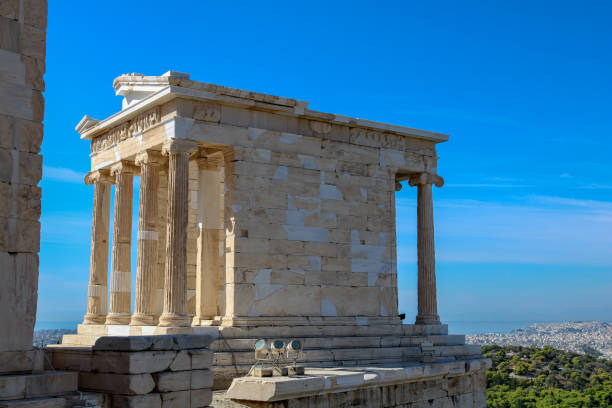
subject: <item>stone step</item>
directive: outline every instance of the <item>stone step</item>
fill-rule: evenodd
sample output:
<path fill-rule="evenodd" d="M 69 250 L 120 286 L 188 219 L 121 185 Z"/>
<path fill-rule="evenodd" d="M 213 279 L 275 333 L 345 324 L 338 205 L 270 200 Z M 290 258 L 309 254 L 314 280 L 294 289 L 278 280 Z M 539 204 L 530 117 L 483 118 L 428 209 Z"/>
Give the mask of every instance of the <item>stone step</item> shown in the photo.
<path fill-rule="evenodd" d="M 373 361 L 390 359 L 402 361 L 418 361 L 422 355 L 421 347 L 413 346 L 411 347 L 382 347 L 376 348 L 372 347 L 328 349 L 320 349 L 304 350 L 299 357 L 299 362 L 354 361 L 373 360 Z M 254 351 L 233 351 L 231 352 L 215 352 L 213 359 L 213 365 L 254 364 Z M 462 345 L 460 346 L 437 346 L 433 347 L 433 355 L 437 357 L 472 356 L 481 354 L 481 347 L 476 345 Z"/>
<path fill-rule="evenodd" d="M 417 336 L 448 335 L 448 325 L 311 325 L 309 326 L 264 326 L 242 327 L 194 327 L 194 332 L 202 332 L 219 331 L 219 337 L 224 339 L 237 338 L 280 337 L 280 338 L 293 337 L 303 338 L 308 337 L 339 337 L 362 336 Z"/>
<path fill-rule="evenodd" d="M 74 372 L 52 371 L 43 371 L 45 372 L 35 374 L 13 375 L 0 376 L 0 401 L 15 400 L 20 399 L 51 396 L 77 391 L 78 379 L 78 373 Z"/>
<path fill-rule="evenodd" d="M 410 362 L 419 363 L 419 359 L 413 360 L 402 360 L 402 358 L 390 358 L 386 359 L 364 360 L 330 361 L 299 362 L 304 366 L 309 367 L 325 368 L 330 367 L 362 367 L 388 365 L 395 365 Z M 235 364 L 233 365 L 223 365 L 213 366 L 212 369 L 214 376 L 213 390 L 227 389 L 230 385 L 233 378 L 243 376 L 247 374 L 251 368 L 253 364 Z"/>
<path fill-rule="evenodd" d="M 448 325 L 402 325 L 398 324 L 376 325 L 317 325 L 313 324 L 302 326 L 256 326 L 234 327 L 212 326 L 193 326 L 189 328 L 195 334 L 207 334 L 224 339 L 283 338 L 371 337 L 431 337 L 448 335 Z M 106 335 L 106 327 L 102 325 L 79 325 L 78 334 L 74 335 L 63 335 L 62 345 L 75 346 L 90 346 L 94 344 L 97 338 Z M 417 344 L 423 340 L 415 340 Z"/>
<path fill-rule="evenodd" d="M 422 342 L 431 342 L 434 346 L 441 345 L 465 345 L 465 335 L 435 335 L 426 337 L 416 336 L 363 336 L 341 337 L 308 337 L 302 338 L 304 349 L 330 349 L 353 348 L 359 347 L 368 348 L 421 346 Z M 223 339 L 216 340 L 208 347 L 215 351 L 248 351 L 253 350 L 257 338 L 245 339 Z"/>
<path fill-rule="evenodd" d="M 62 345 L 86 346 L 90 346 L 94 344 L 97 338 L 102 337 L 98 335 L 82 334 L 67 334 L 62 336 Z"/>
<path fill-rule="evenodd" d="M 415 358 L 409 356 L 405 357 L 397 357 L 385 358 L 349 360 L 339 361 L 316 361 L 304 362 L 300 361 L 301 364 L 307 367 L 317 367 L 321 368 L 330 367 L 356 367 L 383 366 L 387 365 L 396 366 L 397 364 L 412 363 L 416 363 L 420 364 L 420 355 Z M 214 375 L 214 379 L 213 390 L 227 389 L 231 383 L 233 378 L 243 376 L 247 374 L 251 368 L 253 363 L 237 363 L 229 365 L 216 365 L 211 368 Z M 465 359 L 450 357 L 438 357 L 436 362 L 451 362 L 459 360 L 482 359 L 482 355 L 467 356 Z"/>

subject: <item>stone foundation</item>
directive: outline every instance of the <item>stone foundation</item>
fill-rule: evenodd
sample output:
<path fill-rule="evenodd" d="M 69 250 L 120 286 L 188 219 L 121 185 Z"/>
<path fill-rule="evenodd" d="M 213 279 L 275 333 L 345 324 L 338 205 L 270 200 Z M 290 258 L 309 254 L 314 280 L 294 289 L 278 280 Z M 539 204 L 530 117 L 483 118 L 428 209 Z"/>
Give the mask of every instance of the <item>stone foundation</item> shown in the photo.
<path fill-rule="evenodd" d="M 161 335 L 150 336 L 103 337 L 97 340 L 93 347 L 49 347 L 52 357 L 52 363 L 55 368 L 78 372 L 78 388 L 82 391 L 91 391 L 103 394 L 109 399 L 111 408 L 133 407 L 162 408 L 178 407 L 183 408 L 198 408 L 208 406 L 212 398 L 213 372 L 210 370 L 214 354 L 206 348 L 212 340 L 211 336 L 185 335 Z"/>
<path fill-rule="evenodd" d="M 448 335 L 448 325 L 354 324 L 340 324 L 336 321 L 322 321 L 317 324 L 288 326 L 212 327 L 201 327 L 195 326 L 179 329 L 193 333 L 208 334 L 214 338 L 209 347 L 214 353 L 212 369 L 215 375 L 214 389 L 228 388 L 232 379 L 246 374 L 254 362 L 253 347 L 257 338 L 269 338 L 302 339 L 304 346 L 304 351 L 300 359 L 304 365 L 314 367 L 363 366 L 403 363 L 441 360 L 446 361 L 481 358 L 481 347 L 476 345 L 465 345 L 465 335 Z M 100 337 L 100 333 L 128 333 L 145 329 L 147 326 L 136 326 L 79 325 L 79 334 L 64 336 L 63 343 L 91 345 Z M 160 330 L 152 326 L 151 331 Z"/>
<path fill-rule="evenodd" d="M 486 370 L 490 365 L 490 359 L 473 359 L 460 362 L 449 362 L 413 365 L 400 367 L 308 369 L 304 376 L 259 378 L 245 377 L 235 379 L 228 391 L 215 393 L 212 406 L 220 408 L 242 408 L 246 407 L 269 408 L 286 408 L 290 407 L 315 408 L 361 407 L 366 408 L 382 407 L 387 408 L 396 407 L 400 408 L 435 407 L 480 408 L 486 406 Z"/>
<path fill-rule="evenodd" d="M 296 338 L 303 340 L 304 350 L 299 361 L 307 367 L 346 367 L 409 363 L 418 363 L 424 361 L 449 361 L 476 358 L 481 358 L 481 346 L 465 345 L 465 337 L 461 335 L 448 335 L 447 325 L 393 325 L 343 326 L 324 325 L 326 326 L 262 327 L 239 328 L 235 327 L 219 328 L 217 339 L 211 343 L 210 348 L 214 351 L 213 370 L 215 374 L 215 389 L 227 388 L 233 378 L 245 375 L 254 362 L 253 347 L 257 338 Z"/>

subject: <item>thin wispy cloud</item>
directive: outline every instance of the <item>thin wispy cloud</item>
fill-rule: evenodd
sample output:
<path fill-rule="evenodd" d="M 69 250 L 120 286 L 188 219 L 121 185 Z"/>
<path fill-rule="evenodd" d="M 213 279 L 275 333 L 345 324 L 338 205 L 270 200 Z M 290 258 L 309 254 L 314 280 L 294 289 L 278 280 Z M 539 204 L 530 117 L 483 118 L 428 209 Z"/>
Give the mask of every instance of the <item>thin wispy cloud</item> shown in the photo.
<path fill-rule="evenodd" d="M 612 189 L 612 184 L 603 184 L 593 183 L 591 184 L 583 185 L 578 188 L 584 189 L 595 190 L 608 190 Z"/>
<path fill-rule="evenodd" d="M 509 202 L 492 202 L 480 200 L 457 199 L 453 200 L 443 199 L 437 200 L 435 213 L 437 260 L 443 262 L 505 262 L 538 264 L 612 266 L 612 202 L 552 196 L 524 196 Z M 398 262 L 414 262 L 416 258 L 416 212 L 414 200 L 399 199 L 398 204 L 397 219 L 398 246 Z"/>
<path fill-rule="evenodd" d="M 70 183 L 81 184 L 84 182 L 85 173 L 78 172 L 74 170 L 67 168 L 48 166 L 43 166 L 43 180 L 50 180 Z"/>
<path fill-rule="evenodd" d="M 523 179 L 512 177 L 503 177 L 499 176 L 485 177 L 474 175 L 465 175 L 457 178 L 453 177 L 455 179 L 466 180 L 464 179 L 475 180 L 471 183 L 455 183 L 451 182 L 444 185 L 446 187 L 457 188 L 455 187 L 466 188 L 526 188 L 533 187 L 533 185 L 529 183 L 525 183 Z"/>
<path fill-rule="evenodd" d="M 41 241 L 46 243 L 69 244 L 88 245 L 91 232 L 91 215 L 84 213 L 64 213 L 59 212 L 44 214 L 41 218 Z"/>
<path fill-rule="evenodd" d="M 612 214 L 612 202 L 608 201 L 578 199 L 554 196 L 533 196 L 532 199 L 537 202 L 549 205 L 554 205 L 574 207 L 593 210 L 599 213 L 608 213 Z"/>
<path fill-rule="evenodd" d="M 522 179 L 510 177 L 503 177 L 496 176 L 492 177 L 488 177 L 485 179 L 491 181 L 506 182 L 518 182 L 522 181 Z"/>
<path fill-rule="evenodd" d="M 524 184 L 512 184 L 490 183 L 482 183 L 462 184 L 452 183 L 450 184 L 445 184 L 445 187 L 451 187 L 474 188 L 524 188 L 533 187 L 532 185 Z"/>
<path fill-rule="evenodd" d="M 612 184 L 598 180 L 591 180 L 587 177 L 578 177 L 572 174 L 566 172 L 559 174 L 548 174 L 540 175 L 536 178 L 494 177 L 487 177 L 482 175 L 468 174 L 459 175 L 455 174 L 446 178 L 445 188 L 503 189 L 522 188 L 535 188 L 546 189 L 553 188 L 587 190 L 612 190 Z M 464 179 L 472 181 L 468 183 L 463 183 Z M 460 182 L 454 182 L 455 180 Z"/>

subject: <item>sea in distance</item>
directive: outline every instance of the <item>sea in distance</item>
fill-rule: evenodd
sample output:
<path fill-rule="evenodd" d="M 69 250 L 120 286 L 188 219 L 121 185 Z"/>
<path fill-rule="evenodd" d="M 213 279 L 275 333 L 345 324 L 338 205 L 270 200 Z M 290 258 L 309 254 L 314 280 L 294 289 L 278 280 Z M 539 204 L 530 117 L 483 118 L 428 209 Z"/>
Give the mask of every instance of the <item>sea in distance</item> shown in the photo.
<path fill-rule="evenodd" d="M 444 321 L 449 327 L 449 333 L 454 334 L 471 334 L 494 333 L 500 333 L 505 334 L 517 329 L 524 328 L 535 323 L 554 323 L 551 321 Z M 81 321 L 36 321 L 35 330 L 70 329 L 76 329 L 77 325 Z"/>

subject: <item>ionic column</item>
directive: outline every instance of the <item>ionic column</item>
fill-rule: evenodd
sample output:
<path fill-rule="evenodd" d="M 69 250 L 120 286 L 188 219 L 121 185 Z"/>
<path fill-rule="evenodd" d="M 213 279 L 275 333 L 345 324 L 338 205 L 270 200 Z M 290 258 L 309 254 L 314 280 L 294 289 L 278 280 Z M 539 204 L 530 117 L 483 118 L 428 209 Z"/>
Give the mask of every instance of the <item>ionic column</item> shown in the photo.
<path fill-rule="evenodd" d="M 197 143 L 181 139 L 171 139 L 163 145 L 162 153 L 169 155 L 168 180 L 168 204 L 167 217 L 165 282 L 164 289 L 164 309 L 159 321 L 159 326 L 190 326 L 190 321 L 187 311 L 187 236 L 188 214 L 188 187 L 189 157 L 197 148 Z"/>
<path fill-rule="evenodd" d="M 89 279 L 87 312 L 84 318 L 83 324 L 104 324 L 107 312 L 108 281 L 108 259 L 109 227 L 111 192 L 111 187 L 113 180 L 108 170 L 97 170 L 89 173 L 85 178 L 85 183 L 89 185 L 94 184 L 94 194 L 92 224 L 92 234 L 90 264 L 90 274 Z"/>
<path fill-rule="evenodd" d="M 159 152 L 148 150 L 137 155 L 135 161 L 140 167 L 140 175 L 139 217 L 137 249 L 137 269 L 135 295 L 135 306 L 130 325 L 156 325 L 156 275 L 158 264 L 158 240 L 159 236 L 158 229 L 158 191 L 161 165 L 163 158 Z"/>
<path fill-rule="evenodd" d="M 111 174 L 115 176 L 115 192 L 112 251 L 110 298 L 109 314 L 106 319 L 106 324 L 130 324 L 131 300 L 131 249 L 133 186 L 133 175 L 137 172 L 137 168 L 130 164 L 123 161 L 111 166 Z"/>
<path fill-rule="evenodd" d="M 418 187 L 417 210 L 417 218 L 418 239 L 417 243 L 418 253 L 418 314 L 416 318 L 416 324 L 441 324 L 437 311 L 436 277 L 435 272 L 435 252 L 433 210 L 432 183 L 441 188 L 444 182 L 440 176 L 425 173 L 421 173 L 409 177 L 409 185 Z"/>

